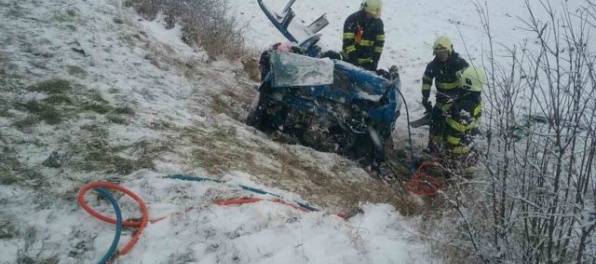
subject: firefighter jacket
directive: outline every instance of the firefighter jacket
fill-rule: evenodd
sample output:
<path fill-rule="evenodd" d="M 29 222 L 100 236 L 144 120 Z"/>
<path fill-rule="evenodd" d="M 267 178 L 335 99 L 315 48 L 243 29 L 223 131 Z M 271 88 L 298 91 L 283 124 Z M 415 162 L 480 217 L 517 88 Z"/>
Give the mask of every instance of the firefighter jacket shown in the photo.
<path fill-rule="evenodd" d="M 456 72 L 461 70 L 469 66 L 468 63 L 455 52 L 452 52 L 447 60 L 442 63 L 437 57 L 427 65 L 422 81 L 422 93 L 424 98 L 428 98 L 430 94 L 433 78 L 437 89 L 436 100 L 436 104 L 441 110 L 446 111 L 450 108 L 447 103 L 449 99 L 458 97 L 463 90 L 459 89 L 460 83 L 459 79 L 456 75 Z"/>
<path fill-rule="evenodd" d="M 384 26 L 382 20 L 378 18 L 367 18 L 366 13 L 363 9 L 347 17 L 344 25 L 343 42 L 342 54 L 345 61 L 371 71 L 376 71 L 379 60 L 383 50 L 385 39 Z"/>
<path fill-rule="evenodd" d="M 472 149 L 472 136 L 477 130 L 481 122 L 482 106 L 480 92 L 471 92 L 460 89 L 455 89 L 464 94 L 452 101 L 451 106 L 445 119 L 446 124 L 445 129 L 444 140 L 447 144 L 447 150 L 452 154 L 461 155 L 469 153 Z"/>

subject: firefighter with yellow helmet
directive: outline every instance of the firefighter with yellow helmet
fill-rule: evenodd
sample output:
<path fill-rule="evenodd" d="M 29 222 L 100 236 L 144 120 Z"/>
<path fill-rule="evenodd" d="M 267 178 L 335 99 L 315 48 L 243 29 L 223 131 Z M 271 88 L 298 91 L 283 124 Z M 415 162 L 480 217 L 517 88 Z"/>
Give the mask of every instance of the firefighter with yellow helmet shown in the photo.
<path fill-rule="evenodd" d="M 443 136 L 445 129 L 445 117 L 453 103 L 453 99 L 459 96 L 462 90 L 458 89 L 460 85 L 460 79 L 455 74 L 470 65 L 454 51 L 452 42 L 447 36 L 439 36 L 433 44 L 433 54 L 435 57 L 426 67 L 422 80 L 422 103 L 430 114 L 430 124 L 428 149 L 431 154 L 442 152 L 445 144 Z M 433 79 L 436 89 L 436 99 L 434 108 L 429 100 Z"/>
<path fill-rule="evenodd" d="M 364 0 L 359 11 L 352 14 L 346 19 L 344 24 L 342 54 L 343 60 L 355 65 L 371 71 L 376 71 L 379 60 L 383 50 L 385 39 L 384 24 L 380 17 L 383 4 L 381 0 Z"/>

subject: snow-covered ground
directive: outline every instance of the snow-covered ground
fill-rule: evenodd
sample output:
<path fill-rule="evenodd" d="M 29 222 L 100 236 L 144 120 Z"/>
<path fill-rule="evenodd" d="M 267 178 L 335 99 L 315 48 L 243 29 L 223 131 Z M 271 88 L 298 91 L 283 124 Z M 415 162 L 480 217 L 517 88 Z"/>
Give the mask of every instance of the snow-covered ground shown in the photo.
<path fill-rule="evenodd" d="M 333 154 L 321 153 L 305 147 L 277 143 L 242 122 L 249 104 L 256 93 L 239 63 L 222 60 L 208 63 L 203 50 L 190 48 L 180 41 L 180 27 L 166 31 L 160 18 L 152 22 L 142 20 L 118 0 L 77 1 L 73 0 L 36 1 L 0 0 L 0 202 L 0 263 L 91 263 L 99 261 L 109 247 L 115 228 L 88 215 L 77 203 L 77 192 L 88 182 L 109 180 L 132 190 L 146 202 L 151 220 L 162 217 L 167 219 L 149 225 L 132 251 L 118 260 L 122 263 L 439 263 L 430 254 L 432 248 L 417 235 L 417 218 L 406 218 L 393 207 L 398 203 L 390 188 L 373 179 L 353 162 Z M 453 38 L 455 49 L 470 61 L 480 64 L 486 41 L 473 1 L 409 1 L 387 0 L 383 13 L 387 42 L 380 66 L 399 65 L 402 78 L 402 88 L 413 118 L 419 117 L 423 110 L 420 104 L 420 79 L 425 66 L 432 58 L 431 46 L 436 36 L 444 34 Z M 340 50 L 343 19 L 358 9 L 359 1 L 329 1 L 299 0 L 294 7 L 298 15 L 306 24 L 325 12 L 331 24 L 321 32 L 325 49 Z M 284 38 L 269 24 L 254 0 L 230 0 L 250 43 L 260 50 Z M 489 2 L 495 38 L 506 46 L 528 38 L 515 16 L 525 16 L 524 4 L 517 0 Z M 241 184 L 281 195 L 286 202 L 306 202 L 322 211 L 306 213 L 286 205 L 267 201 L 243 205 L 225 206 L 215 205 L 214 200 L 253 197 L 270 199 L 274 197 L 246 191 Z M 173 173 L 222 179 L 227 183 L 191 182 L 162 178 Z M 139 218 L 140 213 L 132 199 L 120 198 L 125 218 Z M 86 200 L 100 212 L 111 215 L 110 204 L 88 193 Z M 406 118 L 400 117 L 395 136 L 398 149 L 406 133 Z M 413 130 L 415 145 L 425 145 L 426 129 Z M 55 151 L 61 166 L 50 167 L 41 165 Z M 346 221 L 334 213 L 351 211 L 357 207 L 362 211 Z M 119 245 L 120 249 L 130 240 L 133 230 L 125 230 Z M 62 83 L 60 91 L 49 90 Z"/>

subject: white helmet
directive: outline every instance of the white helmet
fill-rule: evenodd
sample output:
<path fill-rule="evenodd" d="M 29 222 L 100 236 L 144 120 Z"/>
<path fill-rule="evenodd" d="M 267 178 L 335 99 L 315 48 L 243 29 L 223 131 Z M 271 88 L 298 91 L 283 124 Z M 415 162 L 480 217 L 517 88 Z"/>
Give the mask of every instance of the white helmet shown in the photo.
<path fill-rule="evenodd" d="M 478 92 L 482 92 L 486 76 L 483 70 L 477 67 L 470 66 L 458 72 L 460 78 L 461 84 L 462 89 L 469 91 Z"/>

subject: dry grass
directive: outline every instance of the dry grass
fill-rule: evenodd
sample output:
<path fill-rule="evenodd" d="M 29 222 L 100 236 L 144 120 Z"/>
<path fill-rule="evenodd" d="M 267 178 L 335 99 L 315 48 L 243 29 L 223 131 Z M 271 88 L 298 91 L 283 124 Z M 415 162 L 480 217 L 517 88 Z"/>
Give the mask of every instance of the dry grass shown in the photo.
<path fill-rule="evenodd" d="M 125 6 L 130 7 L 132 6 L 139 15 L 148 20 L 152 20 L 155 19 L 159 11 L 159 3 L 162 1 L 150 0 L 125 0 L 124 3 Z"/>
<path fill-rule="evenodd" d="M 12 150 L 8 149 L 3 149 L 0 155 L 0 184 L 5 185 L 9 185 L 17 183 L 23 179 L 18 173 L 22 168 L 20 162 L 12 155 L 16 154 Z"/>
<path fill-rule="evenodd" d="M 68 73 L 79 78 L 83 79 L 87 77 L 88 76 L 88 72 L 84 69 L 78 66 L 67 66 L 67 69 Z"/>
<path fill-rule="evenodd" d="M 60 263 L 59 258 L 54 254 L 48 252 L 44 250 L 44 244 L 43 239 L 34 226 L 30 226 L 20 233 L 20 239 L 24 240 L 24 246 L 18 251 L 16 263 L 23 264 L 55 264 Z"/>
<path fill-rule="evenodd" d="M 154 169 L 154 165 L 153 161 L 162 153 L 170 151 L 171 146 L 163 142 L 151 142 L 147 140 L 142 140 L 129 145 L 122 145 L 116 146 L 112 145 L 107 141 L 108 137 L 107 130 L 99 126 L 95 125 L 87 128 L 81 128 L 91 132 L 91 136 L 85 138 L 71 145 L 71 150 L 75 155 L 83 157 L 74 162 L 74 166 L 85 171 L 103 171 L 114 174 L 125 175 L 140 169 Z"/>
<path fill-rule="evenodd" d="M 72 91 L 73 86 L 68 80 L 53 78 L 27 87 L 26 89 L 32 92 L 39 92 L 48 94 L 50 96 L 42 101 L 32 100 L 17 105 L 18 108 L 25 110 L 30 114 L 26 118 L 15 122 L 16 126 L 21 128 L 33 125 L 40 121 L 44 121 L 48 124 L 53 125 L 59 124 L 65 117 L 68 114 L 62 106 L 72 103 L 69 97 L 64 94 Z"/>
<path fill-rule="evenodd" d="M 164 120 L 160 119 L 159 120 L 151 122 L 148 127 L 154 130 L 159 130 L 163 131 L 164 130 L 168 130 L 174 127 L 172 124 Z"/>
<path fill-rule="evenodd" d="M 14 149 L 7 146 L 0 149 L 0 185 L 15 185 L 31 187 L 35 189 L 39 189 L 48 185 L 47 180 L 37 168 L 29 167 L 28 164 L 21 163 L 17 158 L 17 151 Z"/>
<path fill-rule="evenodd" d="M 239 138 L 233 127 L 219 129 L 213 133 L 194 128 L 187 128 L 183 129 L 181 140 L 190 142 L 193 146 L 197 146 L 191 154 L 195 166 L 203 168 L 210 174 L 219 175 L 235 170 L 244 171 L 256 177 L 265 184 L 299 194 L 304 199 L 325 207 L 332 208 L 346 212 L 352 212 L 360 204 L 365 202 L 378 203 L 388 203 L 393 205 L 404 215 L 412 215 L 420 213 L 420 203 L 406 192 L 394 192 L 393 188 L 379 180 L 371 178 L 360 180 L 350 180 L 346 174 L 342 172 L 342 168 L 355 165 L 350 161 L 340 158 L 331 172 L 320 169 L 328 165 L 306 160 L 283 149 L 272 149 L 256 142 L 248 142 L 244 139 Z M 274 166 L 264 165 L 257 155 L 262 155 L 266 153 Z"/>
<path fill-rule="evenodd" d="M 471 185 L 463 180 L 453 182 L 449 187 L 442 189 L 442 193 L 433 197 L 422 197 L 422 205 L 420 212 L 420 218 L 418 230 L 422 235 L 421 238 L 427 242 L 431 248 L 432 254 L 440 258 L 445 264 L 470 263 L 477 263 L 478 259 L 474 252 L 466 249 L 473 246 L 468 242 L 463 242 L 468 233 L 465 229 L 466 225 L 457 218 L 461 217 L 459 210 L 463 208 L 456 209 L 454 203 L 459 200 L 459 202 L 473 200 L 480 195 L 474 191 Z"/>
<path fill-rule="evenodd" d="M 222 92 L 213 96 L 213 100 L 210 107 L 217 113 L 222 113 L 239 121 L 244 123 L 246 115 L 250 109 L 251 103 L 257 94 L 256 90 L 249 86 L 249 84 L 238 82 L 238 86 L 234 87 L 228 86 L 224 86 Z"/>
<path fill-rule="evenodd" d="M 53 105 L 35 100 L 31 100 L 19 106 L 30 114 L 30 116 L 22 120 L 21 125 L 29 126 L 34 124 L 40 121 L 44 121 L 50 125 L 55 125 L 60 123 L 63 119 L 64 113 L 55 107 Z"/>
<path fill-rule="evenodd" d="M 243 70 L 247 75 L 249 79 L 256 82 L 260 82 L 261 80 L 261 74 L 259 62 L 258 58 L 255 53 L 255 56 L 251 56 L 249 55 L 243 56 L 240 60 L 243 66 Z"/>
<path fill-rule="evenodd" d="M 4 105 L 0 106 L 0 117 L 11 117 L 11 114 L 10 114 L 8 106 Z M 0 103 L 2 103 L 1 100 Z"/>
<path fill-rule="evenodd" d="M 104 99 L 100 92 L 96 90 L 89 90 L 79 85 L 63 79 L 51 79 L 28 87 L 27 90 L 34 92 L 38 92 L 48 94 L 47 98 L 40 100 L 31 100 L 17 104 L 16 108 L 26 111 L 29 115 L 22 119 L 15 122 L 14 125 L 21 129 L 29 127 L 43 121 L 51 125 L 56 125 L 77 115 L 82 112 L 94 112 L 101 115 L 105 115 L 106 119 L 114 123 L 126 124 L 128 116 L 134 116 L 134 110 L 128 106 L 113 107 L 108 101 Z"/>
<path fill-rule="evenodd" d="M 52 95 L 42 100 L 43 103 L 50 105 L 71 105 L 73 104 L 73 100 L 67 95 L 59 94 L 57 95 Z"/>
<path fill-rule="evenodd" d="M 5 217 L 7 218 L 0 219 L 0 240 L 5 239 L 10 239 L 17 236 L 18 234 L 18 226 L 14 217 Z"/>
<path fill-rule="evenodd" d="M 40 92 L 44 92 L 48 94 L 63 94 L 72 90 L 72 86 L 70 82 L 67 80 L 62 79 L 54 78 L 28 87 L 27 89 L 31 91 Z"/>

